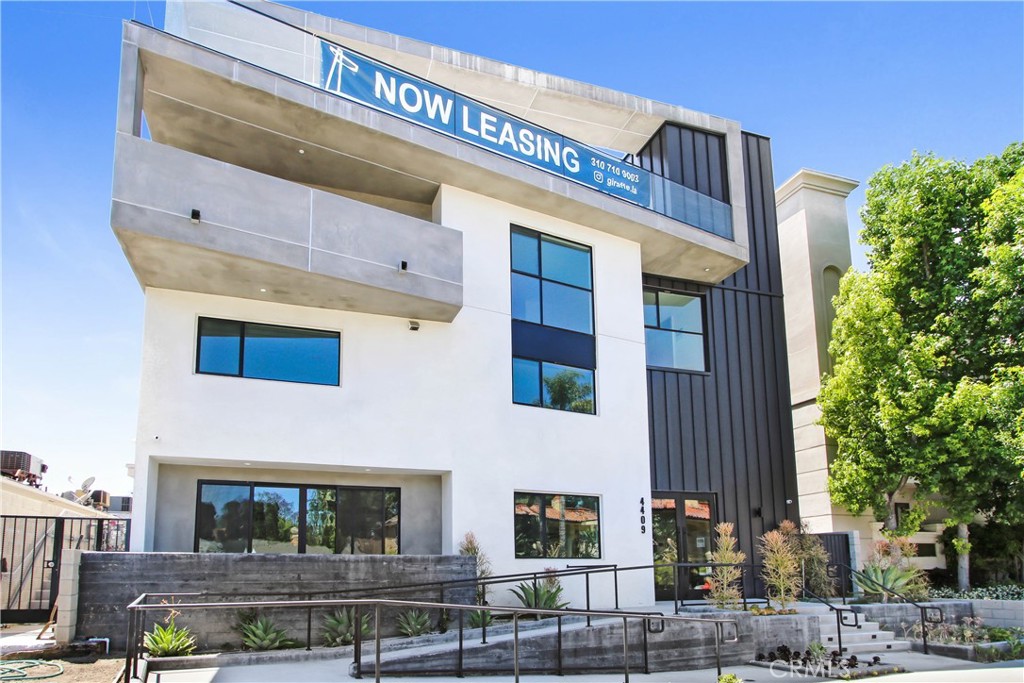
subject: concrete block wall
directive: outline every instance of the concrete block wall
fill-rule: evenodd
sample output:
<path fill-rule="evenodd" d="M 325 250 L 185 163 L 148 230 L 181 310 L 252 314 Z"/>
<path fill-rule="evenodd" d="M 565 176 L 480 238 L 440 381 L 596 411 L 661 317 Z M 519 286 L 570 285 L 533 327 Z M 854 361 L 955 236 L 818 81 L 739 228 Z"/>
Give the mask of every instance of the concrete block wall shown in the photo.
<path fill-rule="evenodd" d="M 475 575 L 474 557 L 413 555 L 379 556 L 158 553 L 81 553 L 77 572 L 70 568 L 67 574 L 78 576 L 77 601 L 65 611 L 74 615 L 74 631 L 68 638 L 110 637 L 113 650 L 124 650 L 127 642 L 127 605 L 143 593 L 193 593 L 237 596 L 238 602 L 259 599 L 301 599 L 306 592 L 325 592 L 319 598 L 342 597 L 337 592 L 355 588 L 381 588 L 381 592 L 357 597 L 383 596 L 388 587 L 457 579 L 472 579 Z M 240 637 L 232 628 L 240 616 L 237 609 L 191 611 L 176 618 L 177 626 L 189 626 L 202 649 L 240 646 Z M 306 610 L 263 611 L 294 640 L 306 642 Z M 472 603 L 475 595 L 472 584 L 445 592 L 445 602 Z M 412 590 L 387 598 L 438 601 L 437 588 Z M 312 641 L 320 642 L 321 624 L 328 609 L 319 609 L 312 615 Z M 143 622 L 147 629 L 168 616 L 169 610 L 148 611 Z M 394 615 L 389 613 L 382 621 L 391 626 Z M 176 599 L 202 601 L 202 597 Z"/>
<path fill-rule="evenodd" d="M 1024 628 L 1024 601 L 1004 600 L 972 600 L 971 605 L 975 616 L 982 619 L 983 625 L 997 627 L 1011 627 Z"/>
<path fill-rule="evenodd" d="M 61 557 L 59 589 L 57 600 L 57 621 L 54 627 L 54 639 L 59 644 L 65 644 L 74 640 L 77 617 L 79 590 L 79 566 L 82 550 L 64 550 Z"/>
<path fill-rule="evenodd" d="M 867 619 L 878 623 L 881 629 L 892 631 L 901 636 L 905 629 L 921 620 L 921 614 L 918 608 L 910 604 L 887 603 L 881 604 L 853 605 L 851 609 L 864 615 Z M 919 604 L 940 607 L 943 611 L 943 619 L 946 624 L 961 624 L 963 617 L 976 617 L 970 601 L 936 601 Z"/>

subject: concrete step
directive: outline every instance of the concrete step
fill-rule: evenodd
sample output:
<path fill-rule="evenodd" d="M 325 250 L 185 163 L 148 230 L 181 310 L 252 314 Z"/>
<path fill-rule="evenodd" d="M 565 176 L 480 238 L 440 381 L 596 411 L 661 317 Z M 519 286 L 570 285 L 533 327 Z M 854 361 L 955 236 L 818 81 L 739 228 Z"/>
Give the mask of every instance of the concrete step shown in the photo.
<path fill-rule="evenodd" d="M 863 621 L 863 617 L 858 622 L 857 626 L 843 626 L 842 631 L 844 635 L 848 633 L 874 633 L 880 630 L 879 625 L 875 622 Z M 837 627 L 834 619 L 819 619 L 820 630 L 823 635 L 827 634 L 834 635 L 837 633 Z"/>
<path fill-rule="evenodd" d="M 911 650 L 909 641 L 895 640 L 890 642 L 884 643 L 871 642 L 867 643 L 852 643 L 848 645 L 844 637 L 843 650 L 843 654 L 857 654 L 859 658 L 863 654 L 876 654 L 883 655 L 884 661 L 884 653 L 899 652 Z M 828 651 L 836 649 L 834 644 Z"/>
<path fill-rule="evenodd" d="M 842 632 L 842 639 L 844 646 L 855 643 L 873 643 L 888 644 L 895 640 L 894 634 L 886 631 L 862 632 L 853 631 L 849 632 Z M 838 640 L 838 635 L 834 634 L 822 634 L 821 641 L 827 647 L 834 647 Z"/>

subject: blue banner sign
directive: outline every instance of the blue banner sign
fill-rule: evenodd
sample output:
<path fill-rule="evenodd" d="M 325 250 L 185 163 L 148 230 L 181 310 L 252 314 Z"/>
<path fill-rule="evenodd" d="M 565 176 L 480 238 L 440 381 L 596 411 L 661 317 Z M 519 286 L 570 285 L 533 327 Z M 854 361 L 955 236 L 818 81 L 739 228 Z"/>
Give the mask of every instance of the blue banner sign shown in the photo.
<path fill-rule="evenodd" d="M 530 124 L 500 111 L 322 40 L 321 87 L 325 90 L 395 115 L 522 162 L 565 177 L 608 194 L 648 207 L 651 201 L 651 180 L 648 172 L 553 132 Z"/>

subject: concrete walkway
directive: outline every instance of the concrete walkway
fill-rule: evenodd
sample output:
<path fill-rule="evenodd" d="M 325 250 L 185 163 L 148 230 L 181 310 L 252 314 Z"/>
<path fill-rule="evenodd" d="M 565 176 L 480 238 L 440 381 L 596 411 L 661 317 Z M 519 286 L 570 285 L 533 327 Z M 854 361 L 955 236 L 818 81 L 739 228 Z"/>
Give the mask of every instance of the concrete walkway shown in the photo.
<path fill-rule="evenodd" d="M 354 680 L 348 674 L 348 660 L 342 660 L 255 665 L 159 672 L 151 672 L 147 683 L 322 683 Z M 956 659 L 903 651 L 887 657 L 886 662 L 902 666 L 911 673 L 886 676 L 883 680 L 890 683 L 1024 683 L 1024 660 L 991 664 L 978 664 Z M 717 672 L 713 669 L 629 675 L 631 683 L 715 683 Z M 806 682 L 833 680 L 820 677 L 799 676 L 754 666 L 733 666 L 722 669 L 726 673 L 734 673 L 745 681 L 757 683 L 786 680 Z M 620 674 L 584 674 L 559 677 L 555 676 L 524 675 L 520 677 L 521 683 L 621 683 L 624 677 Z M 385 683 L 463 683 L 474 680 L 484 683 L 512 683 L 515 679 L 510 676 L 469 677 L 461 679 L 453 677 L 381 677 Z M 371 675 L 362 680 L 373 681 Z"/>

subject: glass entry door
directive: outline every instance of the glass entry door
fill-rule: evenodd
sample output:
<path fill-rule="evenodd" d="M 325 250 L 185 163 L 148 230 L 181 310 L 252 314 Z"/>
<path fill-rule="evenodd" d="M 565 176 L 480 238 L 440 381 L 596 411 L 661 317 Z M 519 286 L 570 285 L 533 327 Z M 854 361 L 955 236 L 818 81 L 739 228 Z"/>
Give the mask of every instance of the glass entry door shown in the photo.
<path fill-rule="evenodd" d="M 694 563 L 710 562 L 713 531 L 716 522 L 714 511 L 714 493 L 654 492 L 651 499 L 652 531 L 655 564 Z M 674 581 L 678 582 L 679 599 L 690 600 L 703 598 L 705 581 L 711 567 L 695 566 L 675 569 L 671 567 L 659 567 L 655 569 L 656 600 L 673 600 L 675 595 Z"/>

